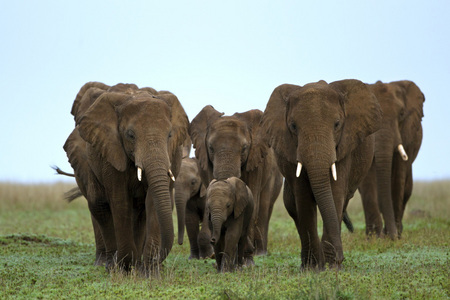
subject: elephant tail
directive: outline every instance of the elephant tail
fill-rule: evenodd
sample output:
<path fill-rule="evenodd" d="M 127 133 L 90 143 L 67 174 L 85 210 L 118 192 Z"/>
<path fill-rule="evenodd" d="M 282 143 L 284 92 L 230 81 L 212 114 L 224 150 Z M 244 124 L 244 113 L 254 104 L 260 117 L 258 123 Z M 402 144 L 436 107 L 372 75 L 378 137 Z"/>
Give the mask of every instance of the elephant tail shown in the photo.
<path fill-rule="evenodd" d="M 343 217 L 343 221 L 349 231 L 352 233 L 354 232 L 354 228 L 351 220 L 347 212 L 348 211 L 344 211 Z"/>
<path fill-rule="evenodd" d="M 57 174 L 62 175 L 64 175 L 70 177 L 75 177 L 75 175 L 73 174 L 62 171 L 58 166 L 51 166 L 53 170 L 54 169 L 55 170 Z"/>
<path fill-rule="evenodd" d="M 82 197 L 83 195 L 79 187 L 75 187 L 71 189 L 64 194 L 64 198 L 69 202 L 73 201 L 74 200 L 79 197 Z"/>

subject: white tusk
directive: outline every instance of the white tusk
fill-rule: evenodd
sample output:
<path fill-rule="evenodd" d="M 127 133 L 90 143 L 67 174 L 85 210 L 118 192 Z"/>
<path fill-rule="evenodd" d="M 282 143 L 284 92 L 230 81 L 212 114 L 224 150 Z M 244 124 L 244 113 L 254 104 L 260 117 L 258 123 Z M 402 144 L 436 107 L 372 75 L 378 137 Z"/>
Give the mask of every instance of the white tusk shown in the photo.
<path fill-rule="evenodd" d="M 403 160 L 406 161 L 408 160 L 408 155 L 406 153 L 404 148 L 402 144 L 399 144 L 397 148 Z"/>
<path fill-rule="evenodd" d="M 174 182 L 175 182 L 175 178 L 171 170 L 169 168 L 168 174 L 172 180 Z"/>
<path fill-rule="evenodd" d="M 334 180 L 337 181 L 337 175 L 336 166 L 334 162 L 331 167 L 331 169 L 332 175 Z"/>
<path fill-rule="evenodd" d="M 137 177 L 139 181 L 142 181 L 142 170 L 139 166 L 137 169 Z"/>
<path fill-rule="evenodd" d="M 299 161 L 298 163 L 296 173 L 296 177 L 299 177 L 301 173 L 302 167 L 302 165 Z"/>

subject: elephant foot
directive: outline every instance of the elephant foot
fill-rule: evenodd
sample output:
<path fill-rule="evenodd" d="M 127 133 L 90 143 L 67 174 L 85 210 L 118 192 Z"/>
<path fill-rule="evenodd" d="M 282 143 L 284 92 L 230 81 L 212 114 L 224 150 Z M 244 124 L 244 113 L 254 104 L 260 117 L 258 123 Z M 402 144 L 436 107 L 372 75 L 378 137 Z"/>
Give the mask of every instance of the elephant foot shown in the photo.
<path fill-rule="evenodd" d="M 265 249 L 257 248 L 255 252 L 255 255 L 262 256 L 267 255 L 268 253 L 267 249 Z"/>
<path fill-rule="evenodd" d="M 96 260 L 95 258 L 94 266 L 105 266 L 107 262 L 106 255 L 107 254 L 98 254 L 100 255 L 96 255 Z"/>
<path fill-rule="evenodd" d="M 249 257 L 245 257 L 244 260 L 243 266 L 246 267 L 250 267 L 255 266 L 255 262 L 254 261 L 253 256 L 247 256 Z"/>

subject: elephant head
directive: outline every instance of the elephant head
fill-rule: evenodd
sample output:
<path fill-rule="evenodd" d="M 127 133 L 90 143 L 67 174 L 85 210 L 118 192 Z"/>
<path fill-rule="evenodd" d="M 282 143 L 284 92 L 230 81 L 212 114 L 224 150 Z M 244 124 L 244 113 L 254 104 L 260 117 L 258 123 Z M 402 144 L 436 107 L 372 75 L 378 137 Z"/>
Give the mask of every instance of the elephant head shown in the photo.
<path fill-rule="evenodd" d="M 203 178 L 204 183 L 208 184 L 213 179 L 222 180 L 233 176 L 241 178 L 241 171 L 249 172 L 255 169 L 262 161 L 268 150 L 268 146 L 259 138 L 258 131 L 261 116 L 262 112 L 258 110 L 252 110 L 242 113 L 236 113 L 231 116 L 223 116 L 223 114 L 215 110 L 212 106 L 209 105 L 204 107 L 192 121 L 189 130 L 195 150 L 195 154 L 198 160 L 202 174 L 207 174 L 208 178 Z"/>
<path fill-rule="evenodd" d="M 206 189 L 202 182 L 198 171 L 197 160 L 193 158 L 184 157 L 186 158 L 183 158 L 179 174 L 175 183 L 175 203 L 177 208 L 178 224 L 178 244 L 183 244 L 185 228 L 186 207 L 187 201 L 197 195 L 200 197 L 204 197 L 206 193 Z"/>
<path fill-rule="evenodd" d="M 253 198 L 252 193 L 243 181 L 235 177 L 224 180 L 213 180 L 210 184 L 207 190 L 207 195 L 206 210 L 209 215 L 209 217 L 212 227 L 211 244 L 215 245 L 221 237 L 221 232 L 223 224 L 230 218 L 233 219 L 238 219 L 249 205 L 253 205 Z"/>
<path fill-rule="evenodd" d="M 279 162 L 283 160 L 285 167 L 279 164 L 281 171 L 285 177 L 290 179 L 292 183 L 298 182 L 297 177 L 307 178 L 324 223 L 324 229 L 330 237 L 330 241 L 337 253 L 342 252 L 342 246 L 340 238 L 340 218 L 342 214 L 335 206 L 332 187 L 338 183 L 346 182 L 348 176 L 343 172 L 349 172 L 341 166 L 343 161 L 351 159 L 352 153 L 365 138 L 375 132 L 378 128 L 381 117 L 381 111 L 377 100 L 365 84 L 357 80 L 341 80 L 329 84 L 323 81 L 302 86 L 286 84 L 277 87 L 271 95 L 263 116 L 262 125 L 270 144 L 275 152 Z M 340 185 L 343 189 L 347 189 L 347 185 Z"/>
<path fill-rule="evenodd" d="M 172 213 L 172 203 L 169 190 L 170 177 L 174 180 L 171 168 L 177 154 L 181 156 L 181 146 L 187 135 L 188 119 L 176 96 L 168 92 L 153 95 L 146 91 L 136 91 L 132 92 L 103 92 L 80 118 L 78 127 L 81 137 L 90 144 L 103 160 L 117 171 L 135 175 L 125 181 L 134 182 L 142 181 L 148 189 L 145 203 L 148 208 L 152 202 L 155 208 L 161 236 L 160 255 L 160 260 L 163 261 L 172 248 L 174 236 Z M 148 237 L 150 233 L 147 229 L 147 242 L 150 242 Z M 151 219 L 147 211 L 147 220 Z M 144 258 L 147 259 L 146 254 L 144 249 Z"/>

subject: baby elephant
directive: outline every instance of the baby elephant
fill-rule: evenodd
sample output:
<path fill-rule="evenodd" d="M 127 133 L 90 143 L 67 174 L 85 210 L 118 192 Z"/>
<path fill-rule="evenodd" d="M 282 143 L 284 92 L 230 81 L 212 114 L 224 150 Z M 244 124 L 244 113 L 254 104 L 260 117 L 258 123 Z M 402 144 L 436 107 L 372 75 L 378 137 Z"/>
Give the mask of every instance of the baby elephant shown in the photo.
<path fill-rule="evenodd" d="M 252 192 L 243 181 L 236 177 L 232 177 L 225 180 L 212 180 L 207 190 L 206 211 L 207 217 L 212 234 L 211 239 L 211 243 L 214 247 L 218 272 L 225 272 L 234 270 L 238 266 L 243 265 L 247 254 L 252 254 L 253 246 L 248 237 L 248 229 L 254 207 L 254 202 Z"/>

